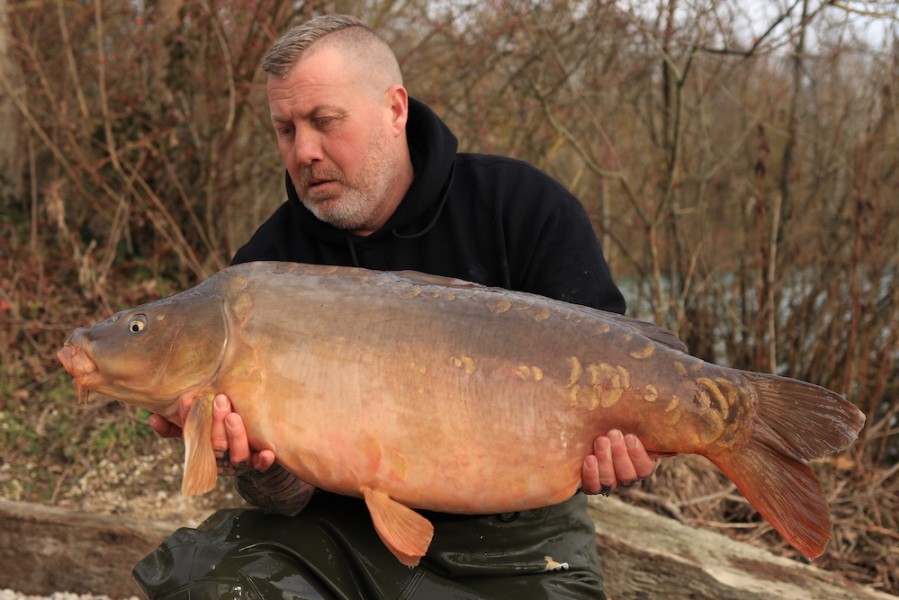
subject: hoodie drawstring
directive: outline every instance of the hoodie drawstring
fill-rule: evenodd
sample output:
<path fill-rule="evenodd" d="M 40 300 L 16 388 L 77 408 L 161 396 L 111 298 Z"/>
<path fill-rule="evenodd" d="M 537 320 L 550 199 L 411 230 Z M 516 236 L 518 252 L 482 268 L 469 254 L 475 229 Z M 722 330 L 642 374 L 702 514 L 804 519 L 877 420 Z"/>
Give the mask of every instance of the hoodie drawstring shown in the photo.
<path fill-rule="evenodd" d="M 450 169 L 445 186 L 436 211 L 432 219 L 425 228 L 418 232 L 407 234 L 400 233 L 397 229 L 390 230 L 392 234 L 399 239 L 412 239 L 420 237 L 428 233 L 436 224 L 440 217 L 448 199 L 454 176 L 455 166 L 455 162 L 453 162 Z"/>

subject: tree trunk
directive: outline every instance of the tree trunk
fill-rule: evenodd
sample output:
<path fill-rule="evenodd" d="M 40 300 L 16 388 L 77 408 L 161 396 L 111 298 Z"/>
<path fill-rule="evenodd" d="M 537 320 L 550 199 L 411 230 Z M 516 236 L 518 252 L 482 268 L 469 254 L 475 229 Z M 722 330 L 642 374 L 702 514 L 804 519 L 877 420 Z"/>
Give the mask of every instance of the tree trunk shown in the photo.
<path fill-rule="evenodd" d="M 0 0 L 0 133 L 0 193 L 0 202 L 6 198 L 22 196 L 21 175 L 24 171 L 19 164 L 18 158 L 21 154 L 19 146 L 19 116 L 11 96 L 18 88 L 20 79 L 16 75 L 18 71 L 12 55 L 8 0 Z"/>

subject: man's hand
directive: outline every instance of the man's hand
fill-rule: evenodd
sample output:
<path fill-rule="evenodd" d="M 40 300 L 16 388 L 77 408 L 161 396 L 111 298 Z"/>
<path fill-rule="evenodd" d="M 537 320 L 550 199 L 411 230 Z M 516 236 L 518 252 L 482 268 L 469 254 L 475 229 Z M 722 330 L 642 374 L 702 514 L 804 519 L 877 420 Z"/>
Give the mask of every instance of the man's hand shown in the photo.
<path fill-rule="evenodd" d="M 632 434 L 624 435 L 618 430 L 610 430 L 606 436 L 597 437 L 594 442 L 592 455 L 586 456 L 582 468 L 582 490 L 587 494 L 606 494 L 620 487 L 629 487 L 640 479 L 648 477 L 654 472 L 655 462 L 647 453 L 641 441 Z"/>
<path fill-rule="evenodd" d="M 214 397 L 212 430 L 211 434 L 214 453 L 219 461 L 219 475 L 230 475 L 250 467 L 260 472 L 265 472 L 275 463 L 275 457 L 272 450 L 251 451 L 245 427 L 239 414 L 233 412 L 229 398 L 223 394 L 219 394 Z"/>
<path fill-rule="evenodd" d="M 152 413 L 148 419 L 148 423 L 155 432 L 162 437 L 167 438 L 178 438 L 182 437 L 182 428 L 178 425 L 168 420 L 160 414 Z"/>
<path fill-rule="evenodd" d="M 260 508 L 265 512 L 293 516 L 302 511 L 312 498 L 315 488 L 275 463 L 274 453 L 270 450 L 254 451 L 250 448 L 246 430 L 240 415 L 233 411 L 230 400 L 225 394 L 217 394 L 213 400 L 213 421 L 211 435 L 214 452 L 218 463 L 218 473 L 222 476 L 234 476 L 238 493 L 249 503 Z M 177 423 L 173 423 L 158 414 L 151 414 L 148 421 L 156 433 L 163 437 L 182 437 L 182 427 Z M 190 409 L 190 402 L 180 404 L 178 419 L 182 424 Z"/>
<path fill-rule="evenodd" d="M 234 475 L 236 471 L 251 468 L 261 472 L 267 471 L 275 462 L 274 453 L 270 450 L 255 452 L 250 449 L 244 425 L 240 416 L 232 410 L 230 399 L 225 394 L 217 394 L 213 401 L 213 420 L 211 436 L 214 451 L 219 463 L 219 475 Z M 158 414 L 151 414 L 147 422 L 157 434 L 163 437 L 182 437 L 182 429 L 180 425 L 172 422 Z M 182 424 L 191 406 L 183 403 L 179 408 L 179 417 Z"/>

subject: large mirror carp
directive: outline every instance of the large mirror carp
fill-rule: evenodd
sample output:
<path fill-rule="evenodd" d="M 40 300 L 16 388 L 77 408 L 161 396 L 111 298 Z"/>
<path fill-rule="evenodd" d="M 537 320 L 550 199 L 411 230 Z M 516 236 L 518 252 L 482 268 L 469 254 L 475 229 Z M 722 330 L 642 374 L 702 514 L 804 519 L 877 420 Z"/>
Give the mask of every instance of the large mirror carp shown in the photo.
<path fill-rule="evenodd" d="M 810 558 L 822 554 L 832 528 L 824 495 L 806 461 L 845 448 L 855 440 L 865 418 L 855 406 L 830 390 L 794 379 L 721 367 L 691 356 L 671 332 L 640 321 L 531 294 L 491 288 L 428 275 L 288 263 L 260 262 L 226 268 L 190 290 L 122 312 L 92 327 L 75 329 L 57 355 L 83 395 L 87 389 L 177 419 L 179 399 L 193 402 L 184 427 L 185 446 L 184 493 L 201 494 L 215 487 L 217 472 L 210 436 L 213 395 L 225 392 L 245 422 L 252 447 L 273 450 L 278 463 L 307 482 L 331 492 L 364 498 L 381 539 L 404 564 L 415 565 L 431 543 L 432 525 L 414 509 L 473 514 L 506 513 L 554 504 L 566 500 L 579 489 L 582 460 L 591 452 L 593 440 L 613 428 L 637 435 L 657 456 L 691 452 L 711 459 L 788 542 Z"/>

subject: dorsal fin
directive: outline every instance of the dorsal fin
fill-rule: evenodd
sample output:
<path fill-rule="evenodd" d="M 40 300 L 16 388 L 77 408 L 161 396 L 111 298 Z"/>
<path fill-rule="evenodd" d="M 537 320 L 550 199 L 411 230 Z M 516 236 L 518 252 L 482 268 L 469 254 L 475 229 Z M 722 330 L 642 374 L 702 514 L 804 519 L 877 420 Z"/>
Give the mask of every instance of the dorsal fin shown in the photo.
<path fill-rule="evenodd" d="M 442 276 L 426 273 L 410 270 L 393 272 L 398 276 L 408 280 L 414 283 L 425 285 L 439 285 L 451 287 L 478 288 L 485 287 L 480 284 L 460 279 Z"/>
<path fill-rule="evenodd" d="M 615 319 L 625 326 L 630 328 L 640 335 L 648 338 L 653 341 L 661 344 L 678 351 L 687 353 L 688 349 L 685 343 L 672 331 L 652 323 L 629 317 L 615 314 Z"/>
<path fill-rule="evenodd" d="M 580 310 L 605 319 L 634 333 L 679 352 L 688 353 L 688 349 L 686 345 L 673 331 L 649 322 L 616 313 L 581 305 L 574 305 Z"/>
<path fill-rule="evenodd" d="M 609 316 L 638 334 L 677 351 L 687 353 L 688 349 L 685 343 L 679 339 L 675 333 L 670 330 L 649 322 L 589 307 L 581 307 L 589 311 L 597 311 Z M 396 275 L 416 284 L 425 285 L 437 285 L 462 288 L 473 288 L 492 289 L 480 284 L 460 279 L 442 276 L 410 270 L 392 272 Z M 504 292 L 509 291 L 503 289 L 498 291 Z"/>

